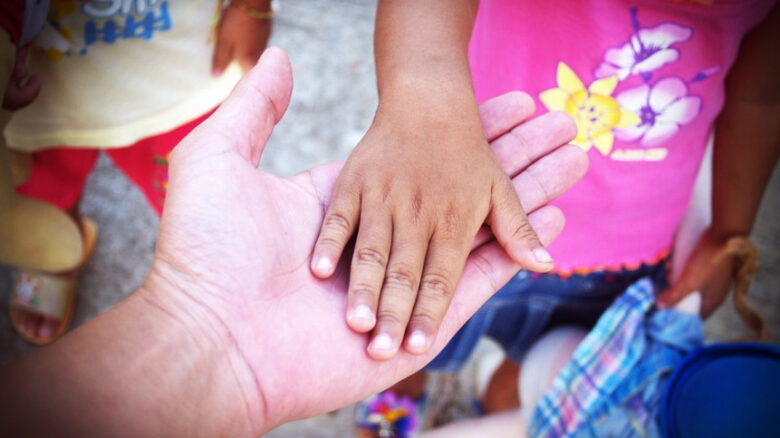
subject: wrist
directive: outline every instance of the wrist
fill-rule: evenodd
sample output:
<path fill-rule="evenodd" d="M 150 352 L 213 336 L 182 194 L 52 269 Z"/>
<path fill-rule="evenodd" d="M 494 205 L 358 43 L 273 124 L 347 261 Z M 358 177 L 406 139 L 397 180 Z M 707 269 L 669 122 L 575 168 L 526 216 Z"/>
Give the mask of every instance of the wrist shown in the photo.
<path fill-rule="evenodd" d="M 714 220 L 707 231 L 710 238 L 718 242 L 725 244 L 730 238 L 737 237 L 743 237 L 747 238 L 750 236 L 751 228 L 750 226 L 731 226 Z"/>
<path fill-rule="evenodd" d="M 171 402 L 175 405 L 183 400 L 190 400 L 190 410 L 176 413 L 174 417 L 181 423 L 186 423 L 185 435 L 192 436 L 258 436 L 265 432 L 266 421 L 264 399 L 256 378 L 234 338 L 218 316 L 206 303 L 206 297 L 195 284 L 187 288 L 187 283 L 166 270 L 164 264 L 156 263 L 144 284 L 132 297 L 139 301 L 147 314 L 154 315 L 155 333 L 166 338 L 166 343 L 177 352 L 168 360 L 183 378 L 173 382 Z"/>
<path fill-rule="evenodd" d="M 470 81 L 458 87 L 451 82 L 430 74 L 416 74 L 412 72 L 403 72 L 383 81 L 379 88 L 379 110 L 389 109 L 402 110 L 406 112 L 419 112 L 423 113 L 432 111 L 453 113 L 466 111 L 478 118 L 478 107 Z"/>
<path fill-rule="evenodd" d="M 444 90 L 426 86 L 425 81 L 417 82 L 411 80 L 404 84 L 400 84 L 388 92 L 381 94 L 373 126 L 388 126 L 408 132 L 414 132 L 423 133 L 428 136 L 438 136 L 456 132 L 473 131 L 477 136 L 482 137 L 482 126 L 476 101 L 470 90 L 466 92 L 460 91 Z"/>

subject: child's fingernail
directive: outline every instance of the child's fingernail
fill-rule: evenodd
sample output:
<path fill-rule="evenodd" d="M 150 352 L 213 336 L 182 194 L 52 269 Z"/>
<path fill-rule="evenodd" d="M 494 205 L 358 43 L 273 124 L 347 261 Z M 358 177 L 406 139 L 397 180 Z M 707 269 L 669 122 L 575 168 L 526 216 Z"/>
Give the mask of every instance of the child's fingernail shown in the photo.
<path fill-rule="evenodd" d="M 373 339 L 368 348 L 371 351 L 378 354 L 383 357 L 387 357 L 393 355 L 393 344 L 392 339 L 387 333 L 381 333 Z"/>
<path fill-rule="evenodd" d="M 212 70 L 212 76 L 217 77 L 221 77 L 223 73 L 223 70 L 221 69 L 216 69 Z"/>
<path fill-rule="evenodd" d="M 419 351 L 425 348 L 427 341 L 426 335 L 421 331 L 417 330 L 412 333 L 407 342 L 408 347 L 414 350 Z"/>
<path fill-rule="evenodd" d="M 537 262 L 543 264 L 551 264 L 553 261 L 551 256 L 547 250 L 541 247 L 537 247 L 532 252 L 534 257 Z"/>
<path fill-rule="evenodd" d="M 317 258 L 314 264 L 314 269 L 319 273 L 327 274 L 331 272 L 333 268 L 333 264 L 328 257 L 321 256 Z"/>
<path fill-rule="evenodd" d="M 372 328 L 375 323 L 375 315 L 370 307 L 364 304 L 360 304 L 354 308 L 350 311 L 347 317 L 349 322 L 354 323 L 360 323 L 358 324 L 367 329 Z"/>

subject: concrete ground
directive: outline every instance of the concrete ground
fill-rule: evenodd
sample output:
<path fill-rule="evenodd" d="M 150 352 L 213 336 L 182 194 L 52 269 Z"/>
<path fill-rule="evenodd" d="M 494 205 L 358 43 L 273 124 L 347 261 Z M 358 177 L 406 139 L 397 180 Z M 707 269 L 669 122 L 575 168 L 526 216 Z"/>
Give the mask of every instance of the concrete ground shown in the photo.
<path fill-rule="evenodd" d="M 295 75 L 295 89 L 287 115 L 277 128 L 263 157 L 261 168 L 280 175 L 290 175 L 316 164 L 344 159 L 370 125 L 377 99 L 373 75 L 372 34 L 375 0 L 285 0 L 277 16 L 272 44 L 285 48 L 290 57 Z M 97 221 L 101 234 L 95 252 L 82 274 L 74 325 L 82 324 L 112 306 L 140 285 L 151 266 L 158 220 L 141 195 L 104 156 L 88 181 L 82 208 L 84 213 Z M 780 203 L 780 170 L 776 169 L 753 235 L 759 247 L 763 269 L 756 278 L 750 300 L 770 321 L 775 343 L 780 342 Z M 271 437 L 350 437 L 355 412 L 348 407 L 337 413 L 286 425 L 267 435 Z M 485 374 L 485 364 L 496 360 L 494 349 L 484 344 L 478 357 L 489 359 L 472 363 L 458 380 L 439 375 L 431 388 L 439 394 L 439 402 L 463 402 L 474 394 L 479 376 Z M 10 269 L 0 269 L 0 363 L 4 363 L 32 349 L 17 336 L 9 324 L 7 304 L 12 275 Z M 729 302 L 705 325 L 711 340 L 731 339 L 742 335 L 742 325 Z"/>

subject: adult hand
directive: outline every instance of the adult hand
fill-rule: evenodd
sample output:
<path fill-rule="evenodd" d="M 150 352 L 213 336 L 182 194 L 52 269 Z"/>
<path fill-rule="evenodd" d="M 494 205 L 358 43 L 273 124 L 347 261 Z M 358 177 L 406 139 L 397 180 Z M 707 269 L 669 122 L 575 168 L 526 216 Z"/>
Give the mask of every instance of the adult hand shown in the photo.
<path fill-rule="evenodd" d="M 346 306 L 347 273 L 343 269 L 326 281 L 313 277 L 307 262 L 340 165 L 326 165 L 285 180 L 256 170 L 265 142 L 287 106 L 292 86 L 289 62 L 279 49 L 269 49 L 215 114 L 184 139 L 172 154 L 168 198 L 160 226 L 155 262 L 145 284 L 126 300 L 53 344 L 0 368 L 0 436 L 257 436 L 286 421 L 329 411 L 379 391 L 422 367 L 484 301 L 513 275 L 518 268 L 495 242 L 478 247 L 468 259 L 460 285 L 430 351 L 422 356 L 402 352 L 390 361 L 378 362 L 365 355 L 367 336 L 350 330 L 341 316 Z M 544 242 L 551 240 L 563 226 L 563 215 L 554 207 L 540 207 L 553 196 L 575 182 L 586 166 L 585 154 L 576 147 L 555 148 L 541 123 L 502 137 L 517 121 L 525 100 L 515 93 L 484 105 L 482 114 L 495 151 L 512 175 L 524 168 L 514 179 L 531 222 Z M 540 140 L 522 153 L 512 153 L 518 146 L 516 134 Z"/>
<path fill-rule="evenodd" d="M 342 319 L 346 307 L 347 270 L 341 269 L 326 281 L 315 278 L 307 263 L 340 165 L 324 165 L 283 180 L 256 169 L 268 136 L 288 105 L 292 82 L 289 63 L 283 52 L 274 48 L 267 50 L 256 67 L 240 83 L 227 101 L 175 149 L 171 157 L 169 194 L 161 221 L 155 265 L 147 283 L 149 291 L 168 284 L 169 294 L 150 293 L 150 299 L 174 315 L 186 315 L 195 338 L 230 344 L 245 363 L 237 367 L 237 382 L 256 382 L 252 388 L 236 388 L 254 424 L 265 430 L 290 419 L 310 416 L 340 407 L 386 387 L 417 370 L 433 357 L 470 315 L 518 269 L 495 242 L 479 248 L 470 257 L 457 293 L 428 354 L 417 356 L 402 353 L 391 361 L 377 362 L 365 355 L 367 336 L 352 332 Z M 482 106 L 486 132 L 509 174 L 515 175 L 514 182 L 530 220 L 543 242 L 548 244 L 564 226 L 561 211 L 543 205 L 575 183 L 588 167 L 585 155 L 575 147 L 561 147 L 548 129 L 558 129 L 561 121 L 550 117 L 514 130 L 512 135 L 504 135 L 529 112 L 527 96 L 513 94 Z"/>

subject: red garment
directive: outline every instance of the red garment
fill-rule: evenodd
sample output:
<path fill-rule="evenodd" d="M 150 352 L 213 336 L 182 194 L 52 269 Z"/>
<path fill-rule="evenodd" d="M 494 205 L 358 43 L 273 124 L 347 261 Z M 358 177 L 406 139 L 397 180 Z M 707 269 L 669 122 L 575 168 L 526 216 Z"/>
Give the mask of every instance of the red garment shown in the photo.
<path fill-rule="evenodd" d="M 29 180 L 17 188 L 20 194 L 51 203 L 62 209 L 72 208 L 79 201 L 87 179 L 98 158 L 99 149 L 71 148 L 52 148 L 33 153 L 32 171 Z M 167 165 L 170 153 L 177 144 L 198 125 L 212 114 L 214 110 L 169 132 L 143 139 L 129 147 L 105 150 L 107 154 L 118 168 L 140 189 L 157 213 L 161 214 L 168 181 Z"/>
<path fill-rule="evenodd" d="M 23 14 L 26 4 L 26 0 L 3 0 L 0 3 L 0 27 L 4 28 L 9 34 L 14 45 L 17 45 L 21 36 L 23 24 Z"/>

